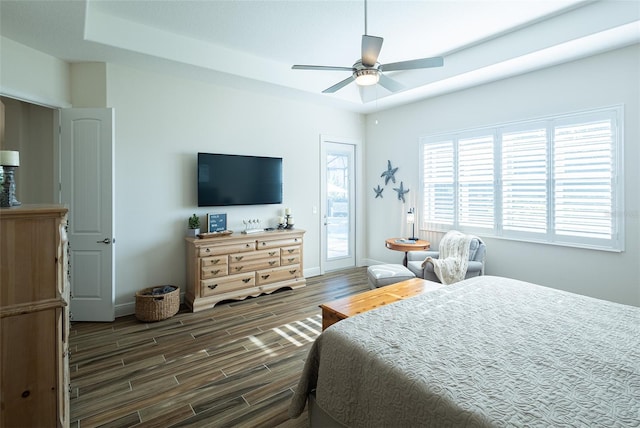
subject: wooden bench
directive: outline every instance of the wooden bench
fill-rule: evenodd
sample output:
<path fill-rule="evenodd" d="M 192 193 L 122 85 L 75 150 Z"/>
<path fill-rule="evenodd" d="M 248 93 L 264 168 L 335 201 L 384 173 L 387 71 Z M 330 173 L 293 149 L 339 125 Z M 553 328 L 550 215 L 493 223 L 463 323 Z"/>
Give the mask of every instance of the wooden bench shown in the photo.
<path fill-rule="evenodd" d="M 339 299 L 320 305 L 322 312 L 322 326 L 323 330 L 339 321 L 358 314 L 401 300 L 441 288 L 443 284 L 438 283 L 417 278 L 407 280 L 371 290 L 351 296 Z"/>

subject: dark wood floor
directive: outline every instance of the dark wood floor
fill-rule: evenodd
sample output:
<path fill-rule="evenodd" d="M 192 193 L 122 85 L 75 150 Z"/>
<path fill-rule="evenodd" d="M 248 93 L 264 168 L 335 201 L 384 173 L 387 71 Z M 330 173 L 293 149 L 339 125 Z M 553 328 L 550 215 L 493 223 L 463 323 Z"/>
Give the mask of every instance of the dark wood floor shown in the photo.
<path fill-rule="evenodd" d="M 71 427 L 169 427 L 196 426 L 301 427 L 308 426 L 306 414 L 294 420 L 288 419 L 287 410 L 311 344 L 321 331 L 321 311 L 318 304 L 367 290 L 366 268 L 356 268 L 307 279 L 306 287 L 294 291 L 287 290 L 238 302 L 224 302 L 209 310 L 193 313 L 184 308 L 172 318 L 154 323 L 141 323 L 132 316 L 118 318 L 114 323 L 73 323 L 70 334 L 71 362 Z"/>

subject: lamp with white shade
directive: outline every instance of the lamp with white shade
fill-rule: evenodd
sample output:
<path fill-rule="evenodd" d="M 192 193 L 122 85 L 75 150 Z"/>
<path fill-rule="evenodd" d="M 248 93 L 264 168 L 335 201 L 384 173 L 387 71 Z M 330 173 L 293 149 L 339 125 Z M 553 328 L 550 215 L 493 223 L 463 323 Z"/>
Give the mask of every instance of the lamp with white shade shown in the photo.
<path fill-rule="evenodd" d="M 15 178 L 15 170 L 19 165 L 19 151 L 14 151 L 4 150 L 0 152 L 0 164 L 3 168 L 3 181 L 2 190 L 0 194 L 0 207 L 7 207 L 18 206 L 22 204 L 16 199 L 15 194 L 16 187 Z"/>
<path fill-rule="evenodd" d="M 411 207 L 407 213 L 406 218 L 407 223 L 412 225 L 412 236 L 408 239 L 412 240 L 416 240 L 419 238 L 415 237 L 415 209 Z"/>

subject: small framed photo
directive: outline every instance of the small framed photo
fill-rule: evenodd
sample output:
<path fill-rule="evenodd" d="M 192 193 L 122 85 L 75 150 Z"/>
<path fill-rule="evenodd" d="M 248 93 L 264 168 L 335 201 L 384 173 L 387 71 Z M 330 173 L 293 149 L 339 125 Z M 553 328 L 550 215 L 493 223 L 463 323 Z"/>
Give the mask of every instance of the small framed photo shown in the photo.
<path fill-rule="evenodd" d="M 224 214 L 215 214 L 211 213 L 207 215 L 208 233 L 225 231 L 227 227 L 227 217 L 226 213 Z"/>

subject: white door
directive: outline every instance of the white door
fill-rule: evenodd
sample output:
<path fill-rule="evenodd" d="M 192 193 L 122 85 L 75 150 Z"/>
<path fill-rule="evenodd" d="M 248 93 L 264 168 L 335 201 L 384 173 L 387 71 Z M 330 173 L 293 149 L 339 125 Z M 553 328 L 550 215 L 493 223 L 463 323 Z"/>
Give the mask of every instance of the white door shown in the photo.
<path fill-rule="evenodd" d="M 343 142 L 336 139 L 323 138 L 321 144 L 321 194 L 322 234 L 321 238 L 322 256 L 321 272 L 346 268 L 355 267 L 355 145 Z"/>
<path fill-rule="evenodd" d="M 94 108 L 61 109 L 60 159 L 61 171 L 61 202 L 69 207 L 69 233 L 71 300 L 71 312 L 73 321 L 111 321 L 115 320 L 114 299 L 114 202 L 113 197 L 114 115 L 113 109 Z"/>

